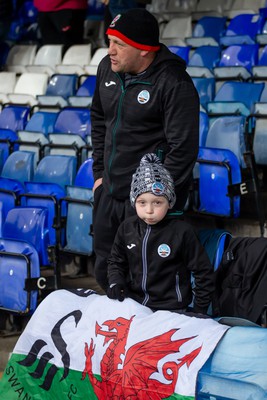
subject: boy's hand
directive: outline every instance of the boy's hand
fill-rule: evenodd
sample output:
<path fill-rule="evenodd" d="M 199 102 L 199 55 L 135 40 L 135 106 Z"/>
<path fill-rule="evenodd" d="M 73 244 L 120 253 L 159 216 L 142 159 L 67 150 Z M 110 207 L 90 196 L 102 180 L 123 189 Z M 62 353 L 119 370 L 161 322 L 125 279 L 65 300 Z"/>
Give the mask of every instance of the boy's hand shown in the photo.
<path fill-rule="evenodd" d="M 125 285 L 119 284 L 111 284 L 107 291 L 107 296 L 111 299 L 115 299 L 120 301 L 121 302 L 125 299 L 126 295 L 126 289 Z"/>

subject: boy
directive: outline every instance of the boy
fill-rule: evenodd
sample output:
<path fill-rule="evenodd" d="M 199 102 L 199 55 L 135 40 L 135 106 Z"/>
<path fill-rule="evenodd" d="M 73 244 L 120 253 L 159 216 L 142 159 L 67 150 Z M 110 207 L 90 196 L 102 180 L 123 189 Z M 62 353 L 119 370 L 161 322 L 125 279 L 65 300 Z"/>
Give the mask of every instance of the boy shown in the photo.
<path fill-rule="evenodd" d="M 214 289 L 213 270 L 205 251 L 191 226 L 179 218 L 177 213 L 168 211 L 174 206 L 176 199 L 173 179 L 155 154 L 146 154 L 142 159 L 132 179 L 130 195 L 130 202 L 136 210 L 137 215 L 126 219 L 120 226 L 114 242 L 108 264 L 108 272 L 109 288 L 107 294 L 109 298 L 123 301 L 125 297 L 130 297 L 138 302 L 155 310 L 166 310 L 178 312 L 185 312 L 192 301 L 193 295 L 191 275 L 193 274 L 195 283 L 193 312 L 205 314 L 211 301 Z"/>

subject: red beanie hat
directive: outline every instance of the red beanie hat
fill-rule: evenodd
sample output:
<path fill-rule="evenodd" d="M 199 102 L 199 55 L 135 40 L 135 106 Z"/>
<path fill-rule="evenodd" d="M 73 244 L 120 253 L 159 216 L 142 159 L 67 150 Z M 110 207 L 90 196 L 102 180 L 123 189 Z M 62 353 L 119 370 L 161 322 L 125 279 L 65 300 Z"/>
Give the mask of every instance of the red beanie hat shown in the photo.
<path fill-rule="evenodd" d="M 141 50 L 152 51 L 157 51 L 160 49 L 159 40 L 159 28 L 158 23 L 155 17 L 145 9 L 141 8 L 135 8 L 129 10 L 122 14 L 118 14 L 113 20 L 107 30 L 106 34 L 114 36 L 120 39 L 126 43 L 136 48 Z"/>

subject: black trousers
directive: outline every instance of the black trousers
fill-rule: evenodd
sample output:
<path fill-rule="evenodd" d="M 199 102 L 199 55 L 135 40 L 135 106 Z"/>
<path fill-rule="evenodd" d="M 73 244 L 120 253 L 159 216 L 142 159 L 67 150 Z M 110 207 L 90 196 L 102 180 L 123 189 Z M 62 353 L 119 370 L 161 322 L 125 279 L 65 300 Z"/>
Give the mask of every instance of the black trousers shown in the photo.
<path fill-rule="evenodd" d="M 87 10 L 67 9 L 51 12 L 38 12 L 38 23 L 40 31 L 43 44 L 63 44 L 65 50 L 72 45 L 77 44 L 83 44 L 84 28 L 84 23 L 86 16 Z"/>
<path fill-rule="evenodd" d="M 131 205 L 129 199 L 125 200 L 118 200 L 113 198 L 101 185 L 96 190 L 94 194 L 93 230 L 94 238 L 94 250 L 96 258 L 94 271 L 95 273 L 95 277 L 99 285 L 106 291 L 108 286 L 107 271 L 107 259 L 109 256 L 117 230 L 121 222 L 126 218 L 135 214 L 135 210 Z"/>

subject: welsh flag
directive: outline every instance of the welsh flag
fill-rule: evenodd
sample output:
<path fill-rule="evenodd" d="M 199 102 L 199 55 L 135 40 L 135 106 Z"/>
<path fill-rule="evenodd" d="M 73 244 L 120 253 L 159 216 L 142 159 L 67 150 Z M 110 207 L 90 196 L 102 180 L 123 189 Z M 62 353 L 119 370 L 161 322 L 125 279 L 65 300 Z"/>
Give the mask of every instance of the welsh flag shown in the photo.
<path fill-rule="evenodd" d="M 87 290 L 82 289 L 73 291 L 59 290 L 52 293 L 39 305 L 17 343 L 5 370 L 0 386 L 1 399 L 8 400 L 91 400 L 95 399 L 104 400 L 150 400 L 166 399 L 187 400 L 194 400 L 197 374 L 212 352 L 228 328 L 211 319 L 191 317 L 166 311 L 153 312 L 148 308 L 128 299 L 121 303 Z"/>

